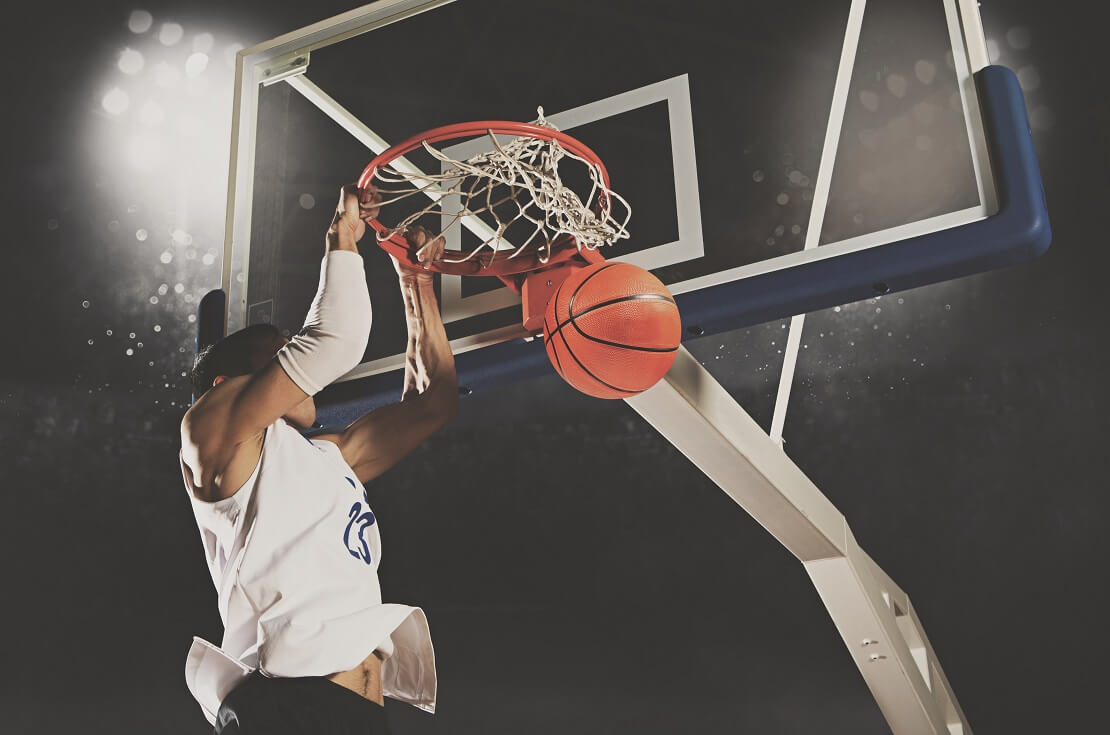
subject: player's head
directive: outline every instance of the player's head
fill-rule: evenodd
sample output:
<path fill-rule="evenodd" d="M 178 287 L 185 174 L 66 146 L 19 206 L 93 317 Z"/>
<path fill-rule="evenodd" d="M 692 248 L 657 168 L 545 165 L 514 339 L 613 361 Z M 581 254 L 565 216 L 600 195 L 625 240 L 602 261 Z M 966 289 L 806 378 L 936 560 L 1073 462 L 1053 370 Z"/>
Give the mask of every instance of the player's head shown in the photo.
<path fill-rule="evenodd" d="M 227 378 L 251 374 L 263 368 L 288 341 L 277 328 L 269 324 L 255 324 L 242 329 L 222 339 L 198 353 L 191 375 L 191 381 L 195 398 L 198 399 L 213 387 Z M 310 397 L 284 417 L 294 423 L 307 429 L 315 419 L 315 405 Z"/>

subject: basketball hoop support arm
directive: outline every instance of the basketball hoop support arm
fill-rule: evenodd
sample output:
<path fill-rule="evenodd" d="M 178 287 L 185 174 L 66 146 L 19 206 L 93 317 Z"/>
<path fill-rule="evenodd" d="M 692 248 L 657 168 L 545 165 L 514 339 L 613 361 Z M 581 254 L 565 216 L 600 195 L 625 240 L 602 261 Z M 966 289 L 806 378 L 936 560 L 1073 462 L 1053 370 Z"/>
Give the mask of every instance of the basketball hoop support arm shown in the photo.
<path fill-rule="evenodd" d="M 775 442 L 687 350 L 682 347 L 670 372 L 657 386 L 625 401 L 802 562 L 894 735 L 970 735 L 971 730 L 907 596 L 857 544 L 843 516 Z"/>

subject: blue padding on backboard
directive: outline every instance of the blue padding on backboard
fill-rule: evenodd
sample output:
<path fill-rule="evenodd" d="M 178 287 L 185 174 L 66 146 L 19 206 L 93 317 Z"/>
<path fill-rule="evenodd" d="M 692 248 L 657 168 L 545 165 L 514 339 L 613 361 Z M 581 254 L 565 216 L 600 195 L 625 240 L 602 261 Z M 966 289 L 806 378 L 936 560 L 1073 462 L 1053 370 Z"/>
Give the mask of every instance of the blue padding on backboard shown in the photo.
<path fill-rule="evenodd" d="M 1004 66 L 988 66 L 975 75 L 1000 209 L 995 215 L 976 222 L 832 258 L 808 262 L 801 265 L 677 296 L 687 328 L 708 334 L 810 312 L 887 293 L 957 278 L 1030 260 L 1045 252 L 1051 241 L 1049 219 L 1023 96 L 1015 74 Z"/>
<path fill-rule="evenodd" d="M 869 298 L 879 293 L 898 291 L 1011 265 L 1035 258 L 1047 249 L 1051 240 L 1049 220 L 1023 96 L 1015 74 L 1008 67 L 988 66 L 975 75 L 1000 211 L 984 220 L 824 260 L 819 260 L 676 297 L 688 335 L 712 334 Z M 461 388 L 472 391 L 552 372 L 540 340 L 510 342 L 455 356 Z M 333 385 L 318 396 L 319 421 L 330 428 L 350 422 L 372 408 L 398 400 L 402 384 L 402 371 L 398 371 Z"/>
<path fill-rule="evenodd" d="M 483 349 L 457 354 L 454 358 L 461 392 L 472 392 L 504 385 L 515 381 L 552 374 L 553 370 L 540 339 L 530 341 L 518 340 L 490 346 Z M 351 422 L 370 410 L 399 400 L 403 384 L 403 371 L 399 369 L 390 372 L 331 385 L 317 397 L 318 422 L 329 427 L 341 426 Z"/>

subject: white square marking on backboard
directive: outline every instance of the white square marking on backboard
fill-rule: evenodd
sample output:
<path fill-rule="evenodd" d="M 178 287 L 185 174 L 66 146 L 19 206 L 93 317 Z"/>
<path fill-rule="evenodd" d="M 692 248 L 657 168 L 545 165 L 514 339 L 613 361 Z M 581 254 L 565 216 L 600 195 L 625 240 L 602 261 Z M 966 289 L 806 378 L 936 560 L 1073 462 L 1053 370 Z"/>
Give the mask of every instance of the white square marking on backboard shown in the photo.
<path fill-rule="evenodd" d="M 628 262 L 649 270 L 701 257 L 704 253 L 688 75 L 682 75 L 545 117 L 547 121 L 562 131 L 631 111 L 662 101 L 667 102 L 678 231 L 678 240 L 612 259 L 616 261 Z M 441 280 L 441 311 L 445 322 L 451 322 L 519 304 L 520 298 L 506 287 L 466 297 L 462 295 L 462 276 L 442 275 Z M 457 160 L 464 160 L 480 152 L 485 140 L 477 139 L 442 149 L 446 155 Z M 458 227 L 449 229 L 445 236 L 448 248 L 460 249 L 461 231 Z"/>

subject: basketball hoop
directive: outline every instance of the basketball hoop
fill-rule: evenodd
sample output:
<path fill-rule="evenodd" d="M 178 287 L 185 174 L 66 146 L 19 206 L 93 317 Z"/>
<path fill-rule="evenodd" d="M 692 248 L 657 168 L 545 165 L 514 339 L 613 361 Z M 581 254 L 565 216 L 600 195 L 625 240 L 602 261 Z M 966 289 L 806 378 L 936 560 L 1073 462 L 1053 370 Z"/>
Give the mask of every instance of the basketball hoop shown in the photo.
<path fill-rule="evenodd" d="M 382 197 L 378 211 L 403 201 L 426 197 L 431 201 L 401 216 L 392 227 L 374 217 L 366 218 L 381 247 L 405 264 L 445 274 L 507 277 L 562 263 L 580 254 L 588 263 L 603 260 L 597 248 L 630 236 L 626 228 L 631 212 L 627 202 L 609 188 L 609 176 L 599 157 L 583 143 L 545 123 L 541 107 L 537 122 L 481 121 L 444 126 L 420 133 L 384 151 L 368 164 L 357 183 L 360 190 L 375 186 Z M 439 226 L 426 228 L 436 237 L 444 237 L 452 228 L 465 226 L 478 236 L 479 244 L 473 248 L 446 250 L 442 258 L 429 264 L 419 263 L 416 250 L 404 236 L 407 229 L 439 217 Z M 432 144 L 487 136 L 489 148 L 465 160 L 454 160 Z M 442 173 L 424 173 L 404 158 L 405 154 L 421 148 L 441 163 Z M 577 191 L 565 181 L 569 163 L 586 183 Z M 519 244 L 509 242 L 507 235 L 517 237 Z M 622 212 L 614 216 L 614 202 Z"/>

